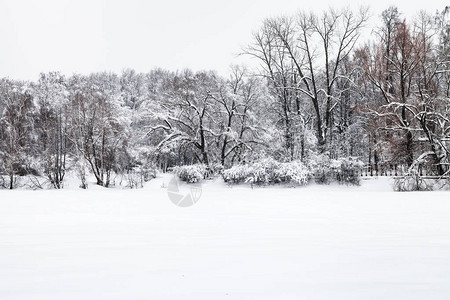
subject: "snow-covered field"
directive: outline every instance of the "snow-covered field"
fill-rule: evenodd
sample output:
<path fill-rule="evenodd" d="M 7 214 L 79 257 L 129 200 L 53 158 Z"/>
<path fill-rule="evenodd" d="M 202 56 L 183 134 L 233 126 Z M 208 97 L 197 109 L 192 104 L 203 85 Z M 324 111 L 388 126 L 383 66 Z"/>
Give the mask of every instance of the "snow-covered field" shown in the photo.
<path fill-rule="evenodd" d="M 0 299 L 272 299 L 450 299 L 450 192 L 393 193 L 386 179 L 364 181 L 361 187 L 311 186 L 300 188 L 285 188 L 271 187 L 251 189 L 245 186 L 231 188 L 218 181 L 205 183 L 200 201 L 192 207 L 180 208 L 169 202 L 166 186 L 169 178 L 165 176 L 149 182 L 143 190 L 104 189 L 91 185 L 89 190 L 71 189 L 59 191 L 0 191 Z"/>

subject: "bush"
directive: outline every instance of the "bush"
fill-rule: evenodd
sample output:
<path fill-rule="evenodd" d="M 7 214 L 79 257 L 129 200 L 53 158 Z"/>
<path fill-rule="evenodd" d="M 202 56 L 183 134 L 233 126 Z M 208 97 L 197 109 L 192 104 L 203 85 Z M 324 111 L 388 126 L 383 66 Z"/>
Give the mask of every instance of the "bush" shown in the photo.
<path fill-rule="evenodd" d="M 330 183 L 333 179 L 334 175 L 333 169 L 335 169 L 335 166 L 333 166 L 330 158 L 326 155 L 319 155 L 311 158 L 307 163 L 308 166 L 314 176 L 316 183 L 321 184 L 326 184 Z"/>
<path fill-rule="evenodd" d="M 363 165 L 363 164 L 360 160 L 350 157 L 347 158 L 343 158 L 338 161 L 339 168 L 337 170 L 336 178 L 338 182 L 342 184 L 346 184 L 359 185 L 361 180 L 360 175 Z"/>
<path fill-rule="evenodd" d="M 219 163 L 215 163 L 217 164 L 210 165 L 208 168 L 209 170 L 209 174 L 212 176 L 221 175 L 223 173 L 224 169 L 223 165 Z"/>
<path fill-rule="evenodd" d="M 132 168 L 127 172 L 126 176 L 127 184 L 126 186 L 133 189 L 134 188 L 142 188 L 144 185 L 144 183 L 149 181 L 154 178 L 156 178 L 156 171 L 154 168 L 150 167 L 137 166 Z"/>
<path fill-rule="evenodd" d="M 251 166 L 250 164 L 249 172 L 245 181 L 254 184 L 260 185 L 272 183 L 274 182 L 274 173 L 278 163 L 274 160 L 270 158 L 266 158 L 255 162 Z"/>
<path fill-rule="evenodd" d="M 399 177 L 394 180 L 394 190 L 397 191 L 403 192 L 410 191 L 427 191 L 432 190 L 432 186 L 428 184 L 427 183 L 419 174 L 407 174 L 407 175 Z"/>
<path fill-rule="evenodd" d="M 232 168 L 225 170 L 222 172 L 222 176 L 225 182 L 236 184 L 242 183 L 246 181 L 250 174 L 250 169 L 248 165 L 236 165 L 238 166 L 233 166 Z"/>
<path fill-rule="evenodd" d="M 310 177 L 310 173 L 307 167 L 299 161 L 295 161 L 287 163 L 279 163 L 272 159 L 263 159 L 248 165 L 238 165 L 226 170 L 224 170 L 222 175 L 225 182 L 232 184 L 237 184 L 247 182 L 259 185 L 281 183 L 289 183 L 301 185 L 304 185 L 308 183 Z"/>
<path fill-rule="evenodd" d="M 173 170 L 176 175 L 180 178 L 180 180 L 190 183 L 195 183 L 207 177 L 208 172 L 209 172 L 207 167 L 205 165 L 201 164 L 194 164 L 196 165 L 178 166 L 174 167 Z"/>
<path fill-rule="evenodd" d="M 279 164 L 279 167 L 275 169 L 274 178 L 275 182 L 295 183 L 301 185 L 306 185 L 310 178 L 310 171 L 302 162 L 298 161 L 294 161 L 292 162 Z"/>
<path fill-rule="evenodd" d="M 326 155 L 319 155 L 311 160 L 308 165 L 314 175 L 316 183 L 321 184 L 327 184 L 331 182 L 335 181 L 341 184 L 347 184 L 360 185 L 360 173 L 363 166 L 363 163 L 359 160 L 355 158 L 351 157 L 336 159 L 331 159 Z"/>
<path fill-rule="evenodd" d="M 394 182 L 394 191 L 427 191 L 433 189 L 433 185 L 427 183 L 425 179 L 420 176 L 419 168 L 427 162 L 427 157 L 431 152 L 426 152 L 421 155 L 416 159 L 414 161 L 410 167 L 405 175 L 400 177 L 396 178 Z"/>

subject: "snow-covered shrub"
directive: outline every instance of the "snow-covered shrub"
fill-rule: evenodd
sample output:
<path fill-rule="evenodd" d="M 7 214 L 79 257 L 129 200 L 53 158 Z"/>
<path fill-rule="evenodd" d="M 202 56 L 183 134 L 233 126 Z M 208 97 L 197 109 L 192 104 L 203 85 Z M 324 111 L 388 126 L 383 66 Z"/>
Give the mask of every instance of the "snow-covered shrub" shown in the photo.
<path fill-rule="evenodd" d="M 238 165 L 226 170 L 224 170 L 222 175 L 225 182 L 232 184 L 237 184 L 246 182 L 259 185 L 279 183 L 290 183 L 302 185 L 307 184 L 310 177 L 310 173 L 307 167 L 299 161 L 295 161 L 286 163 L 281 163 L 269 158 L 260 160 L 248 165 Z"/>
<path fill-rule="evenodd" d="M 255 162 L 250 166 L 249 173 L 247 177 L 246 182 L 259 185 L 264 184 L 268 184 L 274 182 L 274 173 L 276 168 L 279 163 L 271 158 L 267 158 Z"/>
<path fill-rule="evenodd" d="M 363 164 L 360 160 L 350 157 L 342 158 L 336 161 L 336 166 L 339 166 L 334 169 L 336 172 L 336 179 L 339 183 L 346 184 L 359 185 L 361 180 L 360 175 L 363 165 Z"/>
<path fill-rule="evenodd" d="M 246 181 L 249 176 L 250 172 L 250 168 L 249 165 L 237 165 L 225 170 L 222 172 L 222 176 L 225 182 L 230 183 L 236 184 L 243 183 Z"/>
<path fill-rule="evenodd" d="M 224 170 L 224 168 L 222 164 L 218 163 L 217 163 L 215 164 L 214 164 L 210 166 L 209 167 L 209 168 L 211 175 L 221 175 Z"/>
<path fill-rule="evenodd" d="M 336 167 L 336 164 L 326 155 L 322 154 L 320 155 L 316 155 L 311 157 L 307 162 L 309 168 L 315 179 L 315 182 L 319 184 L 327 184 L 333 181 L 334 176 Z"/>
<path fill-rule="evenodd" d="M 316 183 L 323 184 L 327 184 L 335 181 L 342 184 L 349 184 L 360 185 L 360 173 L 364 164 L 359 160 L 357 158 L 349 157 L 337 159 L 330 159 L 326 154 L 322 154 L 315 157 L 308 162 L 309 167 L 314 175 Z"/>
<path fill-rule="evenodd" d="M 425 179 L 420 176 L 419 167 L 427 162 L 426 157 L 433 153 L 427 152 L 419 156 L 413 163 L 409 168 L 406 174 L 402 176 L 395 179 L 394 182 L 394 191 L 425 191 L 432 190 L 432 185 L 427 183 Z"/>
<path fill-rule="evenodd" d="M 408 191 L 427 191 L 432 190 L 432 186 L 428 184 L 427 183 L 419 174 L 408 174 L 403 176 L 399 177 L 394 180 L 394 190 L 397 191 L 403 192 Z"/>
<path fill-rule="evenodd" d="M 142 183 L 147 182 L 155 178 L 156 178 L 156 169 L 152 164 L 148 163 L 144 165 L 139 165 L 133 168 L 133 172 L 139 175 L 139 178 L 140 176 Z"/>
<path fill-rule="evenodd" d="M 277 168 L 275 169 L 274 174 L 274 181 L 276 182 L 295 183 L 293 184 L 305 185 L 308 183 L 310 176 L 310 172 L 308 168 L 300 161 L 292 161 L 294 162 L 283 163 L 279 164 Z"/>
<path fill-rule="evenodd" d="M 87 189 L 88 187 L 86 167 L 86 164 L 84 160 L 83 159 L 79 159 L 77 160 L 76 161 L 76 174 L 80 181 L 80 185 L 79 187 L 83 189 Z"/>
<path fill-rule="evenodd" d="M 126 175 L 127 185 L 127 187 L 132 188 L 142 188 L 144 185 L 144 183 L 156 177 L 156 171 L 154 168 L 140 166 L 136 167 L 135 167 L 128 171 Z"/>
<path fill-rule="evenodd" d="M 205 165 L 201 164 L 194 164 L 196 165 L 177 166 L 173 168 L 173 172 L 180 178 L 180 180 L 190 183 L 195 183 L 207 177 L 208 171 L 207 167 Z"/>

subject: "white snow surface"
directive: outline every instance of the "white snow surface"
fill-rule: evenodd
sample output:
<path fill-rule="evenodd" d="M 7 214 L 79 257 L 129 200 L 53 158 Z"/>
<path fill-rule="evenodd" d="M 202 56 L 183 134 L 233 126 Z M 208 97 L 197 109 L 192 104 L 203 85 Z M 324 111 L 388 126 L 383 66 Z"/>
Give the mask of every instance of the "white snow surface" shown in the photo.
<path fill-rule="evenodd" d="M 177 207 L 169 201 L 166 188 L 170 174 L 155 178 L 140 190 L 106 189 L 91 184 L 88 190 L 72 188 L 64 190 L 29 191 L 25 190 L 0 191 L 0 299 L 281 299 L 450 299 L 450 192 L 420 192 L 394 193 L 387 178 L 365 180 L 360 187 L 310 185 L 298 188 L 272 187 L 226 186 L 220 179 L 204 183 L 201 199 L 196 205 L 186 208 Z"/>

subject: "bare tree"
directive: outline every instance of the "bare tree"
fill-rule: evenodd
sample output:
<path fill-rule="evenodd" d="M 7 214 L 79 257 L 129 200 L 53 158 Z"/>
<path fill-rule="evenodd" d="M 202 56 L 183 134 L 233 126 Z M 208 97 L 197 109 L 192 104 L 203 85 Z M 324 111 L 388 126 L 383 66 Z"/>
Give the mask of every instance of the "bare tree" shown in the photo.
<path fill-rule="evenodd" d="M 214 113 L 218 118 L 213 118 L 219 133 L 220 163 L 225 167 L 226 160 L 231 157 L 228 161 L 232 165 L 237 161 L 242 161 L 245 151 L 253 151 L 255 147 L 264 143 L 260 138 L 260 133 L 264 130 L 252 116 L 262 100 L 260 95 L 261 83 L 255 78 L 248 77 L 246 69 L 242 67 L 234 66 L 232 69 L 232 74 L 229 80 L 222 80 L 218 87 L 218 91 L 212 95 L 217 104 Z"/>
<path fill-rule="evenodd" d="M 318 143 L 321 151 L 325 151 L 328 137 L 331 131 L 331 115 L 339 100 L 336 90 L 336 81 L 340 78 L 346 78 L 346 74 L 340 73 L 340 67 L 352 52 L 367 18 L 367 9 L 362 9 L 356 14 L 350 10 L 346 9 L 338 11 L 331 9 L 319 15 L 300 13 L 294 18 L 286 17 L 266 20 L 261 31 L 255 35 L 255 43 L 245 52 L 257 58 L 263 63 L 264 74 L 270 78 L 275 88 L 279 90 L 278 94 L 285 96 L 286 90 L 293 89 L 298 95 L 294 93 L 297 103 L 304 98 L 309 99 L 312 105 L 314 113 Z M 277 80 L 281 74 L 283 79 L 288 77 L 293 78 L 294 86 L 287 88 L 285 79 Z"/>
<path fill-rule="evenodd" d="M 47 74 L 41 74 L 39 81 L 33 90 L 35 100 L 38 106 L 38 110 L 35 119 L 35 128 L 39 135 L 39 140 L 41 155 L 44 156 L 43 165 L 44 173 L 54 188 L 59 189 L 63 187 L 63 182 L 66 172 L 66 159 L 68 143 L 66 137 L 68 133 L 68 126 L 67 122 L 68 110 L 67 97 L 66 93 L 67 89 L 64 77 L 58 73 L 51 73 Z"/>
<path fill-rule="evenodd" d="M 117 165 L 119 162 L 119 152 L 126 151 L 126 143 L 127 129 L 129 125 L 126 108 L 116 98 L 118 94 L 118 85 L 117 77 L 114 75 L 103 73 L 94 74 L 87 78 L 75 78 L 72 83 L 71 108 L 72 117 L 71 122 L 72 132 L 70 139 L 80 155 L 85 159 L 97 180 L 97 184 L 107 187 L 111 184 L 111 172 L 118 169 Z"/>
<path fill-rule="evenodd" d="M 180 149 L 184 147 L 191 150 L 195 150 L 193 153 L 197 161 L 209 165 L 210 161 L 209 149 L 212 138 L 220 135 L 213 130 L 211 117 L 213 98 L 211 91 L 217 89 L 217 80 L 216 75 L 212 73 L 202 72 L 194 74 L 189 71 L 184 71 L 183 73 L 174 77 L 171 83 L 171 88 L 165 91 L 165 101 L 161 101 L 153 113 L 155 120 L 157 124 L 150 126 L 147 135 L 153 134 L 160 131 L 165 132 L 157 148 L 159 152 L 165 147 L 170 147 L 176 144 L 176 147 Z"/>
<path fill-rule="evenodd" d="M 446 169 L 448 150 L 444 141 L 447 134 L 446 129 L 448 122 L 448 98 L 441 92 L 439 82 L 445 72 L 441 72 L 443 61 L 438 60 L 433 44 L 434 31 L 430 17 L 423 13 L 419 14 L 418 21 L 411 26 L 405 21 L 397 21 L 394 25 L 386 21 L 386 17 L 396 15 L 396 9 L 391 8 L 383 14 L 385 21 L 384 35 L 379 35 L 379 42 L 373 46 L 372 50 L 366 49 L 370 54 L 366 55 L 367 59 L 363 65 L 371 82 L 385 103 L 374 110 L 375 117 L 385 120 L 384 124 L 380 124 L 383 131 L 392 132 L 388 136 L 392 141 L 392 145 L 398 147 L 401 156 L 409 166 L 413 165 L 415 152 L 419 152 L 418 157 L 423 157 L 423 153 L 432 154 L 437 174 L 444 174 Z M 424 149 L 423 143 L 427 144 L 429 148 Z"/>
<path fill-rule="evenodd" d="M 33 138 L 32 132 L 33 128 L 32 116 L 33 108 L 33 103 L 31 94 L 26 86 L 21 83 L 15 83 L 4 78 L 0 83 L 0 147 L 1 171 L 5 172 L 9 179 L 8 188 L 13 190 L 16 174 L 24 175 L 28 173 L 28 158 L 32 156 Z"/>

